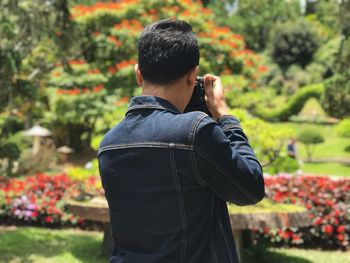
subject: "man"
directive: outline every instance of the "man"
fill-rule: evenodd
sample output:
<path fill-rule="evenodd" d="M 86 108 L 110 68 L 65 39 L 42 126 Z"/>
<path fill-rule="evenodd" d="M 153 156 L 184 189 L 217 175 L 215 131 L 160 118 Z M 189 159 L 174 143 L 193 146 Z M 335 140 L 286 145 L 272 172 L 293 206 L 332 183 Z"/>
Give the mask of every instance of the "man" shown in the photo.
<path fill-rule="evenodd" d="M 243 132 L 238 120 L 228 114 L 220 78 L 212 75 L 205 75 L 206 103 L 212 115 L 211 119 L 207 114 L 198 111 L 182 113 L 190 100 L 198 71 L 199 51 L 197 40 L 189 24 L 183 21 L 169 19 L 160 21 L 146 27 L 142 33 L 138 45 L 138 63 L 135 67 L 137 82 L 143 89 L 143 95 L 132 98 L 124 120 L 105 135 L 99 150 L 99 164 L 102 181 L 109 207 L 114 249 L 110 262 L 139 263 L 201 263 L 214 262 L 219 263 L 238 262 L 226 204 L 227 201 L 242 205 L 250 205 L 258 202 L 264 197 L 264 185 L 261 167 Z"/>

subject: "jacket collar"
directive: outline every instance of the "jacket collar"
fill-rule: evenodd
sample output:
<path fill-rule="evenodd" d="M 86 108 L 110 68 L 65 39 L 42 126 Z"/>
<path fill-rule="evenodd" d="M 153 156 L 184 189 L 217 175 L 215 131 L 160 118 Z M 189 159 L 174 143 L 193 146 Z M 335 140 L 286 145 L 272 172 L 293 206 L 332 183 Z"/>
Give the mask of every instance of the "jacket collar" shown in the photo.
<path fill-rule="evenodd" d="M 168 101 L 159 97 L 142 95 L 143 96 L 137 96 L 132 98 L 130 101 L 128 109 L 126 113 L 127 115 L 130 111 L 134 110 L 139 109 L 155 109 L 164 110 L 172 112 L 176 114 L 181 114 L 181 112 L 172 104 Z"/>

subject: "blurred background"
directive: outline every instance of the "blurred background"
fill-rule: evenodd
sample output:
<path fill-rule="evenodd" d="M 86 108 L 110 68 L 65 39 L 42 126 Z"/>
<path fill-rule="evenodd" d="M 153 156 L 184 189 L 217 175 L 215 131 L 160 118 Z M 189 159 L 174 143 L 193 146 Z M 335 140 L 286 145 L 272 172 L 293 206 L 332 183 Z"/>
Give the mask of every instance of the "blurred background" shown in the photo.
<path fill-rule="evenodd" d="M 228 105 L 232 114 L 240 118 L 243 127 L 264 169 L 267 198 L 256 207 L 238 208 L 229 203 L 232 218 L 236 214 L 266 213 L 272 215 L 300 213 L 307 217 L 308 224 L 293 223 L 281 225 L 270 223 L 247 227 L 242 232 L 242 262 L 349 262 L 350 214 L 350 0 L 181 0 L 177 1 L 133 0 L 107 1 L 81 0 L 1 0 L 0 5 L 0 244 L 0 262 L 98 262 L 105 262 L 108 250 L 101 231 L 109 232 L 105 221 L 92 218 L 91 212 L 74 210 L 74 206 L 94 206 L 97 212 L 106 210 L 98 170 L 96 151 L 104 134 L 124 117 L 130 97 L 142 94 L 135 80 L 133 67 L 137 60 L 137 40 L 144 26 L 163 18 L 171 17 L 184 20 L 191 24 L 198 37 L 201 56 L 200 65 L 201 75 L 212 73 L 222 77 Z"/>

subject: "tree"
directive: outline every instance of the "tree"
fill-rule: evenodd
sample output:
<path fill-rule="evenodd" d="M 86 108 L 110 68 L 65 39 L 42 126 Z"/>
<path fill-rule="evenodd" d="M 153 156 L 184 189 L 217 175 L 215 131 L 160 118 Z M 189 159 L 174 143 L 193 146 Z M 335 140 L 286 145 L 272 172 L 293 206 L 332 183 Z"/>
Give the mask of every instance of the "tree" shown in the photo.
<path fill-rule="evenodd" d="M 266 48 L 269 41 L 270 35 L 274 28 L 275 24 L 289 20 L 295 20 L 300 14 L 300 8 L 298 0 L 287 1 L 283 0 L 261 0 L 257 1 L 253 0 L 245 0 L 241 1 L 235 1 L 235 5 L 232 4 L 233 1 L 215 1 L 210 5 L 216 13 L 217 20 L 221 23 L 229 27 L 236 32 L 244 36 L 249 48 L 260 51 Z M 225 7 L 229 3 L 231 7 L 234 7 L 232 15 L 230 17 L 225 11 Z"/>
<path fill-rule="evenodd" d="M 72 23 L 71 23 L 67 0 L 50 0 L 46 1 L 36 0 L 31 1 L 27 0 L 2 0 L 0 4 L 0 33 L 1 37 L 0 48 L 0 75 L 1 79 L 0 86 L 0 110 L 6 110 L 11 111 L 16 110 L 22 112 L 29 123 L 35 107 L 35 102 L 38 98 L 39 88 L 46 75 L 52 69 L 59 59 L 64 61 L 73 45 Z"/>
<path fill-rule="evenodd" d="M 308 161 L 311 161 L 311 159 L 314 149 L 316 145 L 324 142 L 324 138 L 322 134 L 316 130 L 306 130 L 297 135 L 299 141 L 304 144 L 306 148 Z"/>
<path fill-rule="evenodd" d="M 281 68 L 287 68 L 292 64 L 296 63 L 303 67 L 310 63 L 312 59 L 314 54 L 318 48 L 318 40 L 317 35 L 304 20 L 300 20 L 297 22 L 290 22 L 283 23 L 277 26 L 273 40 L 272 56 L 275 61 L 279 64 Z"/>
<path fill-rule="evenodd" d="M 341 5 L 340 12 L 342 27 L 343 39 L 340 46 L 337 57 L 335 61 L 334 70 L 334 76 L 325 82 L 325 92 L 323 98 L 323 105 L 325 109 L 330 115 L 338 118 L 342 118 L 350 116 L 350 47 L 350 1 L 343 1 Z"/>

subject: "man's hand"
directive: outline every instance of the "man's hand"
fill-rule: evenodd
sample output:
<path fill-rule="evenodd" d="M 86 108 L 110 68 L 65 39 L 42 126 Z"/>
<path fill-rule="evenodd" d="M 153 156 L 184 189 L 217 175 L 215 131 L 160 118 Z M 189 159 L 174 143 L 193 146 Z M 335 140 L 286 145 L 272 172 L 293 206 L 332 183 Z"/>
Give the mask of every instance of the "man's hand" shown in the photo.
<path fill-rule="evenodd" d="M 204 82 L 206 97 L 206 103 L 208 110 L 212 113 L 212 117 L 216 122 L 221 116 L 229 114 L 228 113 L 228 108 L 226 104 L 223 87 L 221 83 L 221 79 L 219 77 L 212 75 L 208 74 L 204 76 Z"/>

